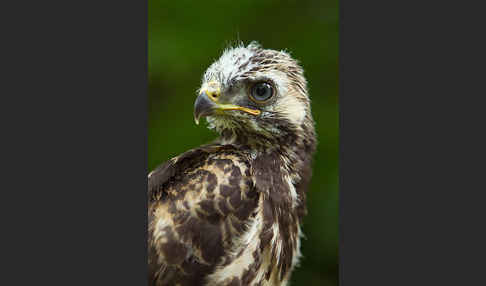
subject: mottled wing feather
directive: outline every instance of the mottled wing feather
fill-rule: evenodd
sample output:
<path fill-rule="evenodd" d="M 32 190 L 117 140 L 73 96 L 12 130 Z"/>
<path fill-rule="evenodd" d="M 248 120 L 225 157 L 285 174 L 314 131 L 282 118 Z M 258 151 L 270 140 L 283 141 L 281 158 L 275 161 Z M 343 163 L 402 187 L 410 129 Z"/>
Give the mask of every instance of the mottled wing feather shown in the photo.
<path fill-rule="evenodd" d="M 244 231 L 246 221 L 257 204 L 257 194 L 252 184 L 249 164 L 245 155 L 232 147 L 213 145 L 208 145 L 185 153 L 167 162 L 149 174 L 149 212 L 148 216 L 149 222 L 148 242 L 149 250 L 149 279 L 153 285 L 201 285 L 205 276 L 211 272 L 216 263 L 224 263 L 225 253 L 229 250 L 234 239 Z"/>

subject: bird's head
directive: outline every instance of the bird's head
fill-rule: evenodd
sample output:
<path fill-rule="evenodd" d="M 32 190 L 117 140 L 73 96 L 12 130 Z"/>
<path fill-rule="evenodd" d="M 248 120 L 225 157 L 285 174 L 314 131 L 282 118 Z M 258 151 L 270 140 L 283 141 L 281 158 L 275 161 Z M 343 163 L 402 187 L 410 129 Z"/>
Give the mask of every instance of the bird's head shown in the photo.
<path fill-rule="evenodd" d="M 202 117 L 206 117 L 210 127 L 220 133 L 224 139 L 228 141 L 240 140 L 263 142 L 270 144 L 284 137 L 291 141 L 293 136 L 314 136 L 314 122 L 311 115 L 310 102 L 307 92 L 307 84 L 303 74 L 303 70 L 297 62 L 287 52 L 265 49 L 261 48 L 257 43 L 253 42 L 247 46 L 239 46 L 225 50 L 222 56 L 208 68 L 203 77 L 203 81 L 194 105 L 194 116 L 197 124 Z"/>

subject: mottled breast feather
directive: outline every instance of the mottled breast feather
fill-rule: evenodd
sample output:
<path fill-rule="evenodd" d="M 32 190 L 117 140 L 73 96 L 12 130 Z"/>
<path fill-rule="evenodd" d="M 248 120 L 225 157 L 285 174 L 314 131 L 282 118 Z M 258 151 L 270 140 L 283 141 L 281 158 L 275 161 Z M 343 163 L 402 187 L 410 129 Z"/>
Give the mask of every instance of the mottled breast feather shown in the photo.
<path fill-rule="evenodd" d="M 246 230 L 246 223 L 255 213 L 258 197 L 250 175 L 250 165 L 246 154 L 231 146 L 207 145 L 190 151 L 170 160 L 149 174 L 148 187 L 148 245 L 149 285 L 204 285 L 206 276 L 212 272 L 218 263 L 224 263 L 224 255 L 231 249 L 232 241 Z"/>

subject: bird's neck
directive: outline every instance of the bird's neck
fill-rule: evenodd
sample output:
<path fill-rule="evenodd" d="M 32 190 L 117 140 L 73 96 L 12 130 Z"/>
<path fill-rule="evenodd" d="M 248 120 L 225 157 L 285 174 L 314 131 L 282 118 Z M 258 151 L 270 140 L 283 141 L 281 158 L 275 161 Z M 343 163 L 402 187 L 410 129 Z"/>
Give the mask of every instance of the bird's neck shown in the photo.
<path fill-rule="evenodd" d="M 217 142 L 223 145 L 232 145 L 248 153 L 251 160 L 258 158 L 274 158 L 278 157 L 282 164 L 289 173 L 296 173 L 300 175 L 310 165 L 316 145 L 316 136 L 313 124 L 302 124 L 299 128 L 289 129 L 282 129 L 278 135 L 271 136 L 248 132 L 235 129 L 228 129 L 222 130 L 221 135 L 218 139 Z"/>

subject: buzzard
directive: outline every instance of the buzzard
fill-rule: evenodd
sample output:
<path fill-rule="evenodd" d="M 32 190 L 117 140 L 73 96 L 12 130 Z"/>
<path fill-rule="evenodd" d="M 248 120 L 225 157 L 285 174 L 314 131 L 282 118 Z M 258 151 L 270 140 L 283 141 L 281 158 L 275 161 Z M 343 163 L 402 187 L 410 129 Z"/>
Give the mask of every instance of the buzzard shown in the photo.
<path fill-rule="evenodd" d="M 205 73 L 194 107 L 194 118 L 197 124 L 205 116 L 209 127 L 220 135 L 213 143 L 190 150 L 164 163 L 148 175 L 148 276 L 150 285 L 287 285 L 293 268 L 298 264 L 300 253 L 301 222 L 306 212 L 306 192 L 311 176 L 311 163 L 316 143 L 316 137 L 307 89 L 307 84 L 300 66 L 287 52 L 264 49 L 256 41 L 246 46 L 241 45 L 226 49 L 220 58 L 209 67 Z"/>

